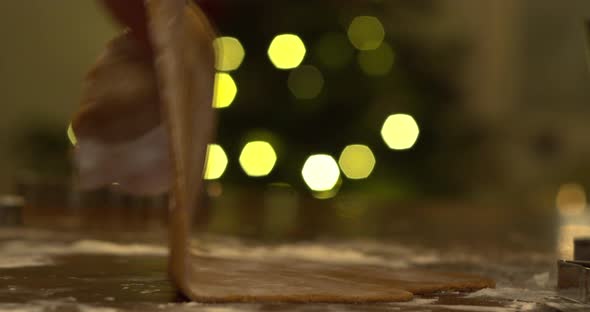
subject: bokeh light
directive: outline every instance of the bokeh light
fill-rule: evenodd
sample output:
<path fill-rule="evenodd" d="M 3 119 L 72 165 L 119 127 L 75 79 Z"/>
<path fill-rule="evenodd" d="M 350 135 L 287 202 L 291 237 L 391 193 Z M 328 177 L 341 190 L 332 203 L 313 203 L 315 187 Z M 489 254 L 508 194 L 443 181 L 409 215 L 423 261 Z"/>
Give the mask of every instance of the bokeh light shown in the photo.
<path fill-rule="evenodd" d="M 381 132 L 382 138 L 390 149 L 401 150 L 409 149 L 414 145 L 418 138 L 419 134 L 419 129 L 418 125 L 412 116 L 405 114 L 395 114 L 389 116 L 384 123 Z"/>
<path fill-rule="evenodd" d="M 333 198 L 339 193 L 342 183 L 342 179 L 343 178 L 339 177 L 336 183 L 331 189 L 324 191 L 312 191 L 312 196 L 315 198 L 325 200 L 323 199 L 328 199 Z"/>
<path fill-rule="evenodd" d="M 294 96 L 299 99 L 312 99 L 318 96 L 322 91 L 324 84 L 324 79 L 322 74 L 316 67 L 309 65 L 305 65 L 297 68 L 290 72 L 288 80 L 288 87 Z"/>
<path fill-rule="evenodd" d="M 268 55 L 272 63 L 279 69 L 292 69 L 298 67 L 304 59 L 306 52 L 306 48 L 302 40 L 297 35 L 291 34 L 283 34 L 275 37 L 270 44 L 268 51 Z"/>
<path fill-rule="evenodd" d="M 263 141 L 254 141 L 246 144 L 242 150 L 239 158 L 239 162 L 246 175 L 254 177 L 259 177 L 268 175 L 272 170 L 276 162 L 277 157 L 274 149 L 270 143 Z"/>
<path fill-rule="evenodd" d="M 216 53 L 216 69 L 219 71 L 232 71 L 238 69 L 242 62 L 245 56 L 245 51 L 242 45 L 238 39 L 233 37 L 219 37 L 214 40 L 214 46 Z"/>
<path fill-rule="evenodd" d="M 574 256 L 574 240 L 577 238 L 586 237 L 590 237 L 590 226 L 583 224 L 564 224 L 559 227 L 558 231 L 557 244 L 557 255 L 559 259 L 572 259 Z"/>
<path fill-rule="evenodd" d="M 204 180 L 212 180 L 219 179 L 224 173 L 228 163 L 228 159 L 225 152 L 222 147 L 217 144 L 209 144 L 207 150 L 207 157 L 204 176 Z"/>
<path fill-rule="evenodd" d="M 568 183 L 560 186 L 556 198 L 556 205 L 561 214 L 568 215 L 577 215 L 581 213 L 585 210 L 587 203 L 587 198 L 586 193 L 584 189 L 580 184 L 574 183 Z"/>
<path fill-rule="evenodd" d="M 364 73 L 370 76 L 382 76 L 388 74 L 391 70 L 393 66 L 394 62 L 394 53 L 390 45 L 385 42 L 378 48 L 373 50 L 361 51 L 358 55 L 358 62 L 361 69 Z"/>
<path fill-rule="evenodd" d="M 237 92 L 237 87 L 233 79 L 229 74 L 225 73 L 217 73 L 215 77 L 215 83 L 213 105 L 214 108 L 224 108 L 230 106 L 234 100 L 236 96 Z"/>
<path fill-rule="evenodd" d="M 72 146 L 76 146 L 77 142 L 77 139 L 71 123 L 70 123 L 67 129 L 67 136 Z"/>
<path fill-rule="evenodd" d="M 212 181 L 206 184 L 206 192 L 209 197 L 213 197 L 213 198 L 221 196 L 223 193 L 223 186 L 220 182 L 216 181 Z"/>
<path fill-rule="evenodd" d="M 341 68 L 348 64 L 352 60 L 354 53 L 353 48 L 345 35 L 338 33 L 328 33 L 321 37 L 316 47 L 316 54 L 320 62 L 325 66 L 329 68 L 336 69 Z"/>
<path fill-rule="evenodd" d="M 302 171 L 302 175 L 305 182 L 312 191 L 322 192 L 323 191 L 328 191 L 334 188 L 338 181 L 340 176 L 340 170 L 335 160 L 332 156 L 324 154 L 317 154 L 309 157 L 305 162 Z"/>
<path fill-rule="evenodd" d="M 351 43 L 358 49 L 363 51 L 377 49 L 382 43 L 385 36 L 385 32 L 382 23 L 376 17 L 370 16 L 358 16 L 353 19 L 348 28 L 348 36 Z"/>
<path fill-rule="evenodd" d="M 344 148 L 341 154 L 338 162 L 342 171 L 347 178 L 352 179 L 364 179 L 368 177 L 374 169 L 376 161 L 373 153 L 369 147 L 365 145 L 353 144 L 355 145 L 349 145 Z"/>

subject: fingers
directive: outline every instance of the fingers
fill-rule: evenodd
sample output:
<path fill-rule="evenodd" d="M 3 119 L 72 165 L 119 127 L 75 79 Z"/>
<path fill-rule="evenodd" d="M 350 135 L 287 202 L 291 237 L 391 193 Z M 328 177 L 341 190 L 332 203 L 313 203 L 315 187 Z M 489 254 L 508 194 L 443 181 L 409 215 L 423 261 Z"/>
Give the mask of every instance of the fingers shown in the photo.
<path fill-rule="evenodd" d="M 149 39 L 146 12 L 143 0 L 99 0 L 103 5 L 115 19 L 124 26 L 130 28 L 134 36 L 146 51 L 151 52 L 151 45 Z"/>

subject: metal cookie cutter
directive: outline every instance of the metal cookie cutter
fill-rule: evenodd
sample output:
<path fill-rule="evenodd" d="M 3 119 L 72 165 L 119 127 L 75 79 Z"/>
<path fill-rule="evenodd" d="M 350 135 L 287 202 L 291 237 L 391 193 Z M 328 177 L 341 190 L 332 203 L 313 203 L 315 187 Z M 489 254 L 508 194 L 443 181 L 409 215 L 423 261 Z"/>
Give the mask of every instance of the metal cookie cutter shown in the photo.
<path fill-rule="evenodd" d="M 579 302 L 586 303 L 590 303 L 590 238 L 576 238 L 574 241 L 574 260 L 558 260 L 557 264 L 558 268 L 558 277 L 557 286 L 560 296 Z"/>

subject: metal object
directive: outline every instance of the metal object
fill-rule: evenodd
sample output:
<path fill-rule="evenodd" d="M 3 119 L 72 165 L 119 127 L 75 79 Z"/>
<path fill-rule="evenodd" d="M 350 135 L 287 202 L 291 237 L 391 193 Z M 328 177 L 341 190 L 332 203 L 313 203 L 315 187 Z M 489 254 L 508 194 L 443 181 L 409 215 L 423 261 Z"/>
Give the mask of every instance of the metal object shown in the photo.
<path fill-rule="evenodd" d="M 0 198 L 0 226 L 15 226 L 22 225 L 22 212 L 24 205 L 24 200 L 22 197 L 14 195 L 2 195 Z"/>
<path fill-rule="evenodd" d="M 557 286 L 560 296 L 577 302 L 590 303 L 590 238 L 576 238 L 574 241 L 574 260 L 558 260 L 557 264 L 558 270 L 558 277 Z"/>
<path fill-rule="evenodd" d="M 558 260 L 558 281 L 557 286 L 560 296 L 579 302 L 588 303 L 590 302 L 589 294 L 590 270 L 590 261 L 580 261 Z"/>
<path fill-rule="evenodd" d="M 578 238 L 574 239 L 574 260 L 579 261 L 590 261 L 590 237 L 585 237 L 583 238 Z"/>

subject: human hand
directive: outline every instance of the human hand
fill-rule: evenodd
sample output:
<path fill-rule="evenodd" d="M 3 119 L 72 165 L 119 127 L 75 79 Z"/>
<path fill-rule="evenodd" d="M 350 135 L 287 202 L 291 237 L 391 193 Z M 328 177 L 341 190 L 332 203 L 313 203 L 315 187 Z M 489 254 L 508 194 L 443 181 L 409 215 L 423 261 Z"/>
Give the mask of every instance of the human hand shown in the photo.
<path fill-rule="evenodd" d="M 147 16 L 143 0 L 98 0 L 109 12 L 113 16 L 117 22 L 130 29 L 133 36 L 146 51 L 151 52 L 152 49 L 149 40 L 147 24 Z"/>

